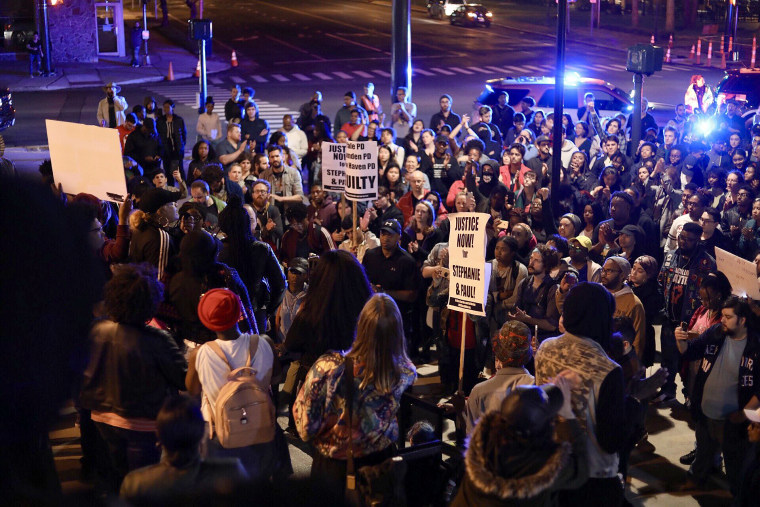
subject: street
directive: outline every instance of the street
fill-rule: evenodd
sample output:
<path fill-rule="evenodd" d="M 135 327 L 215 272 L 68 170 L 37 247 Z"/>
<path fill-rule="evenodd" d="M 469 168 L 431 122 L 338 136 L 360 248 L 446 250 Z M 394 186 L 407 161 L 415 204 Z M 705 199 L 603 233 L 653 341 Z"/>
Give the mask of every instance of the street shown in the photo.
<path fill-rule="evenodd" d="M 318 90 L 323 94 L 322 110 L 332 121 L 348 90 L 361 95 L 363 85 L 371 80 L 388 117 L 391 109 L 391 0 L 329 0 L 307 3 L 297 0 L 226 2 L 206 0 L 204 17 L 214 20 L 213 58 L 226 64 L 235 50 L 239 66 L 208 74 L 208 95 L 213 97 L 220 117 L 233 85 L 254 87 L 260 117 L 268 121 L 271 130 L 281 127 L 283 114 L 298 115 L 299 107 Z M 453 98 L 453 112 L 469 115 L 487 80 L 497 78 L 555 76 L 556 40 L 551 30 L 552 16 L 543 4 L 485 2 L 494 15 L 490 29 L 453 26 L 448 21 L 429 18 L 422 0 L 412 0 L 411 25 L 412 82 L 411 99 L 417 106 L 417 117 L 427 124 L 433 114 L 439 112 L 439 97 L 445 93 Z M 705 490 L 680 492 L 688 467 L 679 464 L 679 457 L 692 449 L 695 435 L 679 389 L 678 403 L 650 407 L 648 414 L 649 447 L 643 445 L 632 453 L 627 499 L 635 505 L 728 505 L 730 500 L 724 475 L 715 474 Z M 86 87 L 35 91 L 13 90 L 16 124 L 2 133 L 8 149 L 5 156 L 14 161 L 19 172 L 34 173 L 41 161 L 48 157 L 45 119 L 50 119 L 94 125 L 103 90 L 90 79 Z M 632 74 L 625 70 L 627 47 L 637 42 L 649 42 L 649 35 L 638 33 L 590 33 L 587 14 L 574 10 L 575 24 L 571 23 L 566 55 L 567 75 L 602 79 L 627 92 L 632 88 Z M 195 69 L 196 57 L 181 49 L 185 57 L 181 64 L 173 53 L 154 54 L 161 64 L 151 69 L 159 80 L 171 61 L 181 80 L 123 84 L 121 92 L 131 108 L 153 96 L 159 105 L 168 98 L 176 102 L 175 113 L 184 118 L 188 131 L 185 159 L 196 142 L 199 79 L 185 77 Z M 680 54 L 653 76 L 644 78 L 643 92 L 662 128 L 671 116 L 674 106 L 682 101 L 692 74 L 702 74 L 709 85 L 716 86 L 724 74 L 717 64 L 697 66 L 685 56 L 692 41 L 682 38 Z M 70 493 L 91 488 L 79 480 L 79 430 L 74 423 L 74 411 L 68 406 L 65 417 L 51 435 L 56 464 L 65 492 Z M 186 21 L 189 11 L 184 0 L 169 0 L 170 28 L 158 29 L 159 20 L 150 19 L 149 29 L 160 32 L 178 48 L 185 43 Z M 311 464 L 308 446 L 292 435 L 288 439 L 297 478 L 308 476 Z M 440 383 L 436 362 L 420 365 L 420 378 L 430 384 Z M 125 25 L 137 18 L 137 12 L 125 2 Z M 443 438 L 450 444 L 454 437 L 449 424 Z M 28 77 L 24 60 L 21 72 Z M 282 427 L 288 423 L 280 412 Z M 116 65 L 126 67 L 128 58 Z M 575 109 L 566 110 L 575 118 Z"/>
<path fill-rule="evenodd" d="M 209 94 L 217 100 L 217 112 L 228 97 L 230 85 L 252 86 L 263 117 L 275 128 L 279 127 L 283 113 L 294 112 L 318 89 L 324 94 L 323 111 L 332 118 L 341 105 L 344 92 L 353 90 L 360 94 L 363 83 L 373 81 L 383 106 L 390 110 L 390 2 L 342 2 L 330 0 L 303 10 L 299 1 L 287 0 L 280 2 L 255 2 L 239 5 L 207 2 L 204 15 L 214 20 L 214 53 L 226 57 L 234 48 L 241 66 L 209 77 Z M 493 5 L 494 24 L 488 29 L 451 26 L 447 20 L 431 20 L 419 2 L 412 7 L 412 57 L 413 67 L 412 100 L 418 105 L 418 116 L 426 121 L 438 110 L 438 97 L 445 92 L 454 98 L 454 112 L 467 113 L 488 79 L 509 76 L 551 76 L 554 72 L 555 46 L 553 38 L 539 33 L 523 23 L 515 27 L 509 12 L 513 5 Z M 18 92 L 13 95 L 17 111 L 17 126 L 3 133 L 8 146 L 45 145 L 44 118 L 93 124 L 101 91 L 95 88 L 50 92 Z M 580 76 L 604 79 L 627 91 L 632 88 L 632 76 L 625 69 L 626 47 L 604 48 L 592 44 L 585 26 L 582 33 L 571 32 L 567 49 L 567 72 L 577 72 Z M 177 112 L 187 120 L 189 139 L 195 140 L 195 103 L 198 84 L 196 78 L 177 81 L 127 86 L 121 92 L 131 106 L 141 102 L 145 96 L 154 95 L 159 102 L 170 97 L 178 102 Z M 669 116 L 671 107 L 680 102 L 693 70 L 681 65 L 665 65 L 663 71 L 644 79 L 644 92 L 661 116 Z M 180 27 L 188 11 L 183 1 L 176 0 L 170 3 L 171 23 Z M 717 84 L 723 72 L 715 67 L 698 70 L 710 84 Z"/>

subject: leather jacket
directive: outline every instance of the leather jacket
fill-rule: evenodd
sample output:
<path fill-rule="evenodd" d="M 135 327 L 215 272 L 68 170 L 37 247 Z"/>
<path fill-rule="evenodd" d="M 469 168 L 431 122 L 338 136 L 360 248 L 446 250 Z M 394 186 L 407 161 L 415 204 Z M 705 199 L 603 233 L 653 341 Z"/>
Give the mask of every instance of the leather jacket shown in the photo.
<path fill-rule="evenodd" d="M 138 418 L 155 419 L 167 395 L 173 391 L 184 389 L 184 380 L 187 367 L 187 362 L 173 339 L 167 332 L 147 326 L 139 327 L 118 323 L 108 320 L 102 320 L 94 324 L 90 334 L 91 349 L 88 367 L 85 371 L 80 399 L 82 408 L 102 412 L 111 412 L 125 418 Z"/>

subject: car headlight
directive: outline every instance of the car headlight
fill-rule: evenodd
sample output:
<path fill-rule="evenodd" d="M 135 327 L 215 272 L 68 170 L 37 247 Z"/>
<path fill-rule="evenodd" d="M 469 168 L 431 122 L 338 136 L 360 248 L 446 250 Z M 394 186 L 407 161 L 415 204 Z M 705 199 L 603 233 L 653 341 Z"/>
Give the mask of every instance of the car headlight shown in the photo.
<path fill-rule="evenodd" d="M 487 12 L 486 15 L 486 17 L 491 17 L 494 15 L 490 12 Z"/>
<path fill-rule="evenodd" d="M 472 12 L 468 12 L 467 16 L 472 18 L 476 17 L 476 14 Z"/>

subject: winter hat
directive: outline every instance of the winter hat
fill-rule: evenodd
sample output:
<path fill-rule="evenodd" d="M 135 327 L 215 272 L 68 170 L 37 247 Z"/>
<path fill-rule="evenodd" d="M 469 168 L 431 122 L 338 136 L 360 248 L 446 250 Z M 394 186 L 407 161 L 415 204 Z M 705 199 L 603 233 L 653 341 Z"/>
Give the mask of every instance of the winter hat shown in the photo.
<path fill-rule="evenodd" d="M 500 411 L 503 418 L 508 424 L 511 430 L 519 436 L 526 438 L 534 437 L 542 434 L 546 434 L 550 423 L 561 408 L 564 400 L 561 390 L 553 384 L 545 384 L 541 386 L 521 385 L 514 387 L 502 402 Z"/>
<path fill-rule="evenodd" d="M 504 366 L 521 367 L 525 365 L 530 359 L 532 355 L 531 342 L 532 335 L 528 326 L 522 322 L 516 321 L 509 321 L 504 324 L 500 330 L 493 338 L 493 349 L 495 358 L 499 360 Z"/>
<path fill-rule="evenodd" d="M 560 218 L 566 218 L 572 222 L 574 226 L 576 235 L 582 231 L 582 222 L 580 218 L 573 213 L 566 213 Z"/>
<path fill-rule="evenodd" d="M 198 315 L 201 322 L 205 327 L 212 331 L 225 331 L 235 326 L 241 317 L 241 302 L 238 296 L 230 290 L 225 288 L 217 288 L 206 292 L 201 298 L 198 305 Z"/>
<path fill-rule="evenodd" d="M 648 279 L 652 279 L 654 277 L 659 273 L 659 269 L 657 261 L 652 257 L 648 255 L 643 255 L 634 260 L 634 264 L 639 264 L 645 272 Z"/>
<path fill-rule="evenodd" d="M 606 258 L 616 263 L 620 269 L 623 276 L 624 280 L 627 280 L 631 270 L 631 266 L 628 260 L 622 257 L 618 256 L 611 256 Z"/>

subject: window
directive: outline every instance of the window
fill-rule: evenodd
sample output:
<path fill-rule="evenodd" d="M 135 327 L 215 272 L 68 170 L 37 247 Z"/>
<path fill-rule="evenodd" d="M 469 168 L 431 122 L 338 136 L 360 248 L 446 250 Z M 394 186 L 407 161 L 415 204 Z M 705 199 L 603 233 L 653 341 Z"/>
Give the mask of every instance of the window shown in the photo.
<path fill-rule="evenodd" d="M 606 91 L 598 89 L 588 89 L 583 91 L 583 95 L 588 92 L 592 93 L 595 97 L 595 108 L 599 111 L 615 111 L 628 112 L 627 104 L 618 98 Z"/>
<path fill-rule="evenodd" d="M 564 109 L 578 109 L 578 96 L 577 89 L 575 88 L 566 87 L 564 91 Z M 546 90 L 537 103 L 537 107 L 549 108 L 553 108 L 555 99 L 555 88 L 547 88 Z"/>

